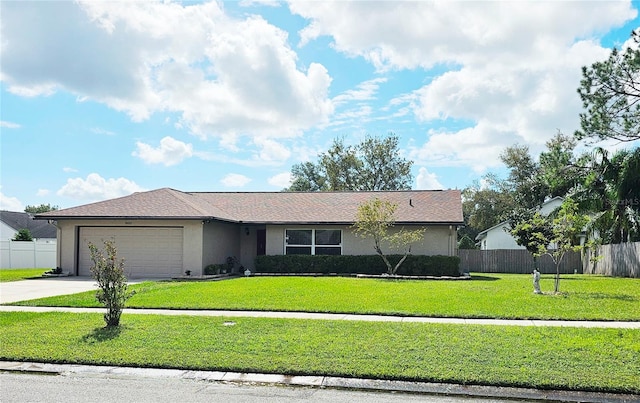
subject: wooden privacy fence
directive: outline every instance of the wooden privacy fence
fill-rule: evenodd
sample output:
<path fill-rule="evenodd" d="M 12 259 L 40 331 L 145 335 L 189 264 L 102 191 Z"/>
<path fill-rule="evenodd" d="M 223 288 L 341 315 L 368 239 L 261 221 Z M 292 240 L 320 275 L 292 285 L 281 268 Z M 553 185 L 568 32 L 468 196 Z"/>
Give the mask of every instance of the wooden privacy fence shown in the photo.
<path fill-rule="evenodd" d="M 605 245 L 598 246 L 593 250 L 589 250 L 586 255 L 583 262 L 583 269 L 584 273 L 611 276 L 640 278 L 640 241 L 633 243 L 628 243 Z M 591 262 L 593 254 L 598 257 L 596 262 Z"/>
<path fill-rule="evenodd" d="M 460 258 L 460 271 L 465 272 L 502 273 L 532 273 L 534 268 L 534 260 L 532 254 L 525 249 L 511 250 L 465 250 L 461 249 L 457 251 Z M 581 256 L 580 252 L 567 252 L 561 262 L 560 267 L 560 273 L 566 274 L 573 273 L 582 273 L 583 268 Z M 551 257 L 545 255 L 538 258 L 538 265 L 541 273 L 550 274 L 556 272 L 556 267 Z"/>

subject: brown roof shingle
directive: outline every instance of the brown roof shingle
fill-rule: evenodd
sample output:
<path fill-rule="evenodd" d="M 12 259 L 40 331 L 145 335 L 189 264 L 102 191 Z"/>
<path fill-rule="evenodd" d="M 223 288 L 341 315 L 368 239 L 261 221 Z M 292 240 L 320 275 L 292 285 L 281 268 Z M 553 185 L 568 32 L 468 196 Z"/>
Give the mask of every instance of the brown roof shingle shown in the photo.
<path fill-rule="evenodd" d="M 151 191 L 136 193 L 123 197 L 42 214 L 37 218 L 60 219 L 82 218 L 183 219 L 215 219 L 234 222 L 251 223 L 353 223 L 359 204 L 377 197 L 384 200 L 388 200 L 397 204 L 396 219 L 397 223 L 430 223 L 463 224 L 460 190 L 431 191 L 347 192 L 183 192 L 168 188 L 163 188 Z"/>

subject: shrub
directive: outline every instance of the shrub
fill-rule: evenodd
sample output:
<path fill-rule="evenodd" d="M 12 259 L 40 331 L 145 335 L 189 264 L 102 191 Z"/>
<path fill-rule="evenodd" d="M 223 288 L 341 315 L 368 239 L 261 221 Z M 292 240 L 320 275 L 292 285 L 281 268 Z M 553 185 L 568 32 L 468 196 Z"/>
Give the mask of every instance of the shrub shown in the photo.
<path fill-rule="evenodd" d="M 221 274 L 224 270 L 228 268 L 228 264 L 210 264 L 205 267 L 204 272 L 205 275 L 214 275 Z"/>
<path fill-rule="evenodd" d="M 13 239 L 15 241 L 32 241 L 33 239 L 32 235 L 29 229 L 23 228 L 18 231 L 15 235 Z"/>
<path fill-rule="evenodd" d="M 311 273 L 328 274 L 332 273 L 341 274 L 366 274 L 379 275 L 387 272 L 387 265 L 376 255 L 362 255 L 358 256 L 344 255 L 339 256 L 319 255 L 270 255 L 256 257 L 255 266 L 257 273 L 279 273 L 298 274 Z M 419 276 L 459 276 L 459 258 L 455 256 L 440 256 L 408 255 L 397 273 L 398 275 Z M 391 255 L 387 257 L 391 261 L 398 261 L 404 256 L 400 255 Z"/>
<path fill-rule="evenodd" d="M 106 323 L 106 327 L 115 327 L 119 326 L 121 316 L 126 300 L 133 295 L 128 290 L 127 279 L 124 273 L 124 259 L 117 259 L 117 251 L 113 241 L 103 241 L 104 245 L 104 249 L 100 249 L 94 244 L 90 242 L 88 244 L 91 259 L 93 263 L 91 270 L 94 278 L 98 284 L 99 289 L 96 293 L 96 299 L 107 307 L 107 313 L 104 314 L 104 319 Z"/>

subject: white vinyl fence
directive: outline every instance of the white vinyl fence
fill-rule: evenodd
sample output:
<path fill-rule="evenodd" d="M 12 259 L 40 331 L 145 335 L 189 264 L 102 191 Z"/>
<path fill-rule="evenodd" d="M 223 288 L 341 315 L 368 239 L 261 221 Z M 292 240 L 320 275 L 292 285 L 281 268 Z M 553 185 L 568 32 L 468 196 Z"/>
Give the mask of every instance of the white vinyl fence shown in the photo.
<path fill-rule="evenodd" d="M 35 268 L 56 268 L 56 240 L 52 240 L 44 241 L 40 240 L 32 241 L 22 241 L 2 240 L 0 243 L 0 269 Z"/>

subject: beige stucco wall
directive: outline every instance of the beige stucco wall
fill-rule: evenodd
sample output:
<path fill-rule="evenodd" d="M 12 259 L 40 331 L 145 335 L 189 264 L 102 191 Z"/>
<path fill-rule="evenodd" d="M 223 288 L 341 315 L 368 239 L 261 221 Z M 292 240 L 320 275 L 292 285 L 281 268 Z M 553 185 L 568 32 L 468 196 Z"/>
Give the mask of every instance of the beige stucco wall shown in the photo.
<path fill-rule="evenodd" d="M 286 229 L 342 229 L 342 253 L 345 255 L 365 255 L 376 254 L 373 245 L 373 240 L 357 237 L 350 226 L 328 225 L 267 225 L 266 255 L 279 255 L 284 254 L 284 238 Z M 455 226 L 442 225 L 440 226 L 428 226 L 423 241 L 412 245 L 411 253 L 415 255 L 445 255 L 452 256 L 457 254 L 456 248 L 457 242 L 457 231 Z M 394 253 L 385 244 L 383 246 L 385 252 Z M 391 229 L 392 232 L 399 231 L 402 227 L 398 226 Z M 405 226 L 405 229 L 409 230 L 418 227 Z"/>
<path fill-rule="evenodd" d="M 183 227 L 183 270 L 190 270 L 194 273 L 201 273 L 203 266 L 203 223 L 199 220 L 58 220 L 58 241 L 57 245 L 58 251 L 57 266 L 62 268 L 66 272 L 76 275 L 77 271 L 77 261 L 78 241 L 77 236 L 79 227 L 98 227 L 102 226 L 135 227 Z"/>
<path fill-rule="evenodd" d="M 235 224 L 220 222 L 212 222 L 204 224 L 203 237 L 203 262 L 201 269 L 210 264 L 219 264 L 226 263 L 227 258 L 231 256 L 237 257 L 240 252 L 240 228 Z"/>
<path fill-rule="evenodd" d="M 244 268 L 254 272 L 254 263 L 257 252 L 257 230 L 266 228 L 263 226 L 240 226 L 239 230 L 240 232 L 240 252 L 238 256 L 239 262 Z"/>

